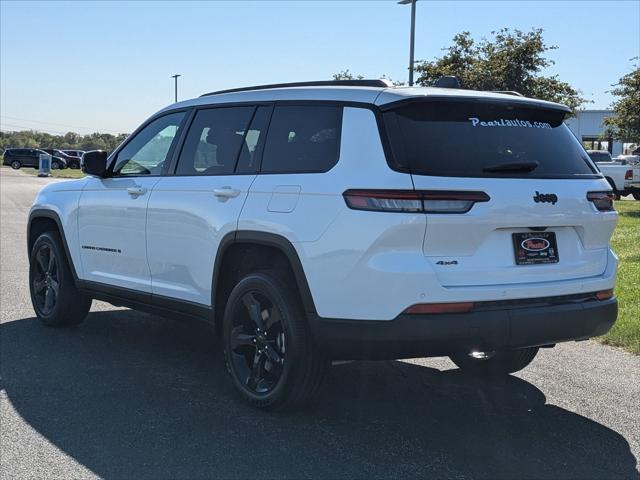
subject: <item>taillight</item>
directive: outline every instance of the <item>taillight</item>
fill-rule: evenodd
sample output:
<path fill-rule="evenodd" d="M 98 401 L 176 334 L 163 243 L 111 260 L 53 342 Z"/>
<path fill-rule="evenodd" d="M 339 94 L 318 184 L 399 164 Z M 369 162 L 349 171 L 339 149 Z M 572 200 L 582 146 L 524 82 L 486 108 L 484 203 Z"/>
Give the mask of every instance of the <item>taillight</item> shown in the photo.
<path fill-rule="evenodd" d="M 478 202 L 486 202 L 491 199 L 486 193 L 473 191 L 424 191 L 402 190 L 346 190 L 343 195 L 349 208 L 357 210 L 394 212 L 439 213 L 466 213 Z"/>
<path fill-rule="evenodd" d="M 615 196 L 613 192 L 587 192 L 587 199 L 593 203 L 597 210 L 605 212 L 606 211 L 614 211 L 614 202 Z"/>
<path fill-rule="evenodd" d="M 625 172 L 625 180 L 632 180 L 633 178 L 633 171 L 630 169 Z"/>

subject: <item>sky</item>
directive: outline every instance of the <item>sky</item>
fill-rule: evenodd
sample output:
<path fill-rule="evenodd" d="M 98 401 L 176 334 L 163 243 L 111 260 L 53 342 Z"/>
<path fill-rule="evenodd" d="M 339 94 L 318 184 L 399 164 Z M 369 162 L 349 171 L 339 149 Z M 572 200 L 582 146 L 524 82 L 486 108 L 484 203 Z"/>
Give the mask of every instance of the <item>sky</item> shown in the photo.
<path fill-rule="evenodd" d="M 324 1 L 100 2 L 17 2 L 1 0 L 0 5 L 0 129 L 5 130 L 35 129 L 54 133 L 129 132 L 156 111 L 173 102 L 174 86 L 171 75 L 180 73 L 178 98 L 182 100 L 215 90 L 268 83 L 330 79 L 332 74 L 346 69 L 373 79 L 385 74 L 396 80 L 408 80 L 410 7 L 391 1 Z M 443 1 L 419 0 L 417 6 L 415 60 L 431 60 L 440 55 L 456 33 L 466 30 L 479 39 L 504 26 L 524 30 L 543 27 L 545 42 L 560 47 L 547 55 L 557 63 L 544 74 L 557 74 L 594 102 L 586 108 L 605 109 L 612 103 L 611 86 L 633 67 L 632 57 L 640 56 L 640 1 Z"/>

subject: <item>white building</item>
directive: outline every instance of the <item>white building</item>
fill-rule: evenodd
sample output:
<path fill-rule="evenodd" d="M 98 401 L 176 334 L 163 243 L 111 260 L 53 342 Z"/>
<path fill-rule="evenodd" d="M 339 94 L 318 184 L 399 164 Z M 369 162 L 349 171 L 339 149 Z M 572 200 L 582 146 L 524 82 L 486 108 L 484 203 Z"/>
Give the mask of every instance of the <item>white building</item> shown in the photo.
<path fill-rule="evenodd" d="M 579 140 L 581 140 L 586 149 L 597 150 L 608 150 L 613 157 L 623 154 L 623 143 L 604 136 L 605 128 L 602 121 L 607 117 L 613 116 L 613 111 L 609 110 L 583 110 L 578 112 L 576 116 L 567 120 L 566 123 Z"/>

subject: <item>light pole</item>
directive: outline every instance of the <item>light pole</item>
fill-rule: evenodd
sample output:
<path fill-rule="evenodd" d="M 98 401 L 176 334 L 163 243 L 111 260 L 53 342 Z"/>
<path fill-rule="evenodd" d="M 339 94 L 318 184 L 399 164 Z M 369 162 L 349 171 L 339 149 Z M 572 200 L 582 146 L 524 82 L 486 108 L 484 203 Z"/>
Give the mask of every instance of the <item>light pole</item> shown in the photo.
<path fill-rule="evenodd" d="M 413 86 L 414 82 L 413 80 L 414 68 L 414 54 L 415 32 L 415 24 L 416 4 L 417 0 L 401 0 L 397 3 L 402 5 L 411 4 L 411 21 L 410 44 L 410 50 L 409 73 L 409 86 Z"/>
<path fill-rule="evenodd" d="M 175 74 L 170 77 L 174 78 L 175 86 L 175 101 L 177 104 L 178 94 L 178 77 L 182 76 L 179 74 Z"/>

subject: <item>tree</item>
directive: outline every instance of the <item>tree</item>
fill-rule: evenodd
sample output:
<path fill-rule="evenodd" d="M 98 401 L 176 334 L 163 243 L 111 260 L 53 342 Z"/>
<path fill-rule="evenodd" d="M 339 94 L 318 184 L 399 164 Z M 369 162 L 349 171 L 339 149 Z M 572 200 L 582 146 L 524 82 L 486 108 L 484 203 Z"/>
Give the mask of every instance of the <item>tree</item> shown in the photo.
<path fill-rule="evenodd" d="M 611 92 L 614 96 L 619 97 L 612 103 L 612 108 L 614 112 L 614 116 L 606 118 L 604 122 L 607 128 L 607 133 L 617 140 L 636 144 L 640 143 L 640 68 L 636 65 L 632 71 L 622 77 Z"/>
<path fill-rule="evenodd" d="M 64 135 L 53 135 L 39 131 L 30 130 L 30 131 L 0 132 L 0 154 L 7 148 L 46 148 L 91 150 L 102 149 L 109 151 L 113 151 L 128 135 L 124 134 L 115 135 L 102 133 L 95 133 L 83 136 L 73 132 L 69 132 Z"/>
<path fill-rule="evenodd" d="M 504 28 L 496 32 L 492 32 L 493 40 L 484 38 L 476 42 L 467 31 L 454 35 L 452 46 L 443 49 L 446 53 L 441 57 L 431 61 L 417 61 L 415 69 L 419 76 L 416 83 L 423 86 L 431 85 L 440 77 L 450 75 L 456 76 L 460 80 L 462 88 L 475 90 L 502 91 L 516 91 L 526 96 L 565 104 L 574 111 L 585 102 L 580 93 L 565 82 L 560 81 L 557 75 L 544 76 L 540 73 L 555 62 L 545 57 L 545 53 L 558 48 L 544 43 L 542 29 L 534 29 L 529 32 Z"/>
<path fill-rule="evenodd" d="M 332 75 L 334 81 L 335 80 L 359 80 L 364 79 L 364 76 L 360 75 L 358 75 L 354 76 L 349 70 L 350 69 L 347 69 Z"/>
<path fill-rule="evenodd" d="M 332 75 L 333 80 L 361 80 L 365 78 L 364 76 L 360 75 L 355 75 L 351 73 L 349 69 L 347 69 Z M 384 74 L 379 79 L 384 79 L 389 81 L 395 86 L 401 86 L 406 84 L 402 81 L 393 80 L 393 79 Z"/>

